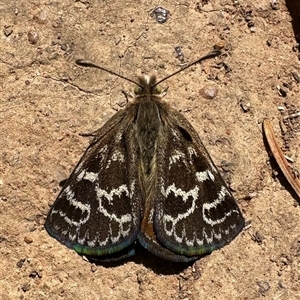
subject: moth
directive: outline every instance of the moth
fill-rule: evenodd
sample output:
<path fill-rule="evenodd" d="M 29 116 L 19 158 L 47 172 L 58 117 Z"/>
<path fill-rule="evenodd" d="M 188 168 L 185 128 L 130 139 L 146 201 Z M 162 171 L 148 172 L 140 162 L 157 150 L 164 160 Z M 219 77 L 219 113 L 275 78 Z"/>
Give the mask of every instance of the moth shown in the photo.
<path fill-rule="evenodd" d="M 50 236 L 82 255 L 97 257 L 102 261 L 116 260 L 133 255 L 137 244 L 141 245 L 155 255 L 168 260 L 178 262 L 192 261 L 229 243 L 237 236 L 244 226 L 244 218 L 229 189 L 226 185 L 195 130 L 183 115 L 172 108 L 162 99 L 165 93 L 160 86 L 161 82 L 189 67 L 206 59 L 214 57 L 222 53 L 217 47 L 209 53 L 158 82 L 155 76 L 141 76 L 136 82 L 112 71 L 83 60 L 76 60 L 77 65 L 97 68 L 114 74 L 135 84 L 135 98 L 108 120 L 106 124 L 93 134 L 93 140 L 66 182 L 49 212 L 46 220 L 45 227 Z"/>

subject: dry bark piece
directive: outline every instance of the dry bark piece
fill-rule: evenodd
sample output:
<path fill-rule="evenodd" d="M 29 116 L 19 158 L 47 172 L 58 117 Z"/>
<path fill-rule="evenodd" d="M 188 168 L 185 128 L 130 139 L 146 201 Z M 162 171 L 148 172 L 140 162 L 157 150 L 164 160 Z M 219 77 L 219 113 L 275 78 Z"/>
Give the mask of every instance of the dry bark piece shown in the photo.
<path fill-rule="evenodd" d="M 268 143 L 271 151 L 276 161 L 284 175 L 300 199 L 300 180 L 293 175 L 287 161 L 284 156 L 283 152 L 282 152 L 276 139 L 274 133 L 271 121 L 269 119 L 265 119 L 263 122 L 263 129 Z"/>

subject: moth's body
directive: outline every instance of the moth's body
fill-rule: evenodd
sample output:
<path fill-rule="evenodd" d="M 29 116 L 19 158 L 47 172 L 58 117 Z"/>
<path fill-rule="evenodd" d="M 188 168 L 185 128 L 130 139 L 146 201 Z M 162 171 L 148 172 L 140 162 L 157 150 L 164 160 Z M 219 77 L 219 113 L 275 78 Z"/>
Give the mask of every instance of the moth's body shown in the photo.
<path fill-rule="evenodd" d="M 88 148 L 67 182 L 50 211 L 46 223 L 46 228 L 50 235 L 82 254 L 104 257 L 121 253 L 120 258 L 130 254 L 137 241 L 154 254 L 171 261 L 186 261 L 193 260 L 203 254 L 208 253 L 228 243 L 240 232 L 244 225 L 244 219 L 231 194 L 212 161 L 192 125 L 179 113 L 162 100 L 159 89 L 156 84 L 156 80 L 154 76 L 139 78 L 139 88 L 135 98 L 125 109 L 118 112 L 101 128 L 96 132 L 94 140 Z"/>
<path fill-rule="evenodd" d="M 161 99 L 157 96 L 145 93 L 144 95 L 139 95 L 135 100 L 132 106 L 133 113 L 131 114 L 135 118 L 130 122 L 129 126 L 133 126 L 134 137 L 139 155 L 139 181 L 143 195 L 142 197 L 146 202 L 154 193 L 156 186 L 157 175 L 156 160 L 157 144 L 160 142 L 163 135 L 163 125 L 161 117 L 162 107 L 162 103 L 158 103 Z"/>

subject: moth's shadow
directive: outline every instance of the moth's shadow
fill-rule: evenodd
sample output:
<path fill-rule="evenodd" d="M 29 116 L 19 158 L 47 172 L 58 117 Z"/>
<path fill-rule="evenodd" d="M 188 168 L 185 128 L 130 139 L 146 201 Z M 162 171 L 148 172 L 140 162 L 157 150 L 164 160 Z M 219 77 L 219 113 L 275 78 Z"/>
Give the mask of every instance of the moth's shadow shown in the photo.
<path fill-rule="evenodd" d="M 188 262 L 182 263 L 184 262 L 174 262 L 162 259 L 152 254 L 141 246 L 138 243 L 135 247 L 136 255 L 129 257 L 116 261 L 107 261 L 103 262 L 95 257 L 88 257 L 88 259 L 91 263 L 95 263 L 96 265 L 100 265 L 107 268 L 114 268 L 124 264 L 131 261 L 137 263 L 135 264 L 140 264 L 150 269 L 154 272 L 159 275 L 171 275 L 178 274 L 185 270 L 188 267 L 192 265 L 195 261 Z"/>

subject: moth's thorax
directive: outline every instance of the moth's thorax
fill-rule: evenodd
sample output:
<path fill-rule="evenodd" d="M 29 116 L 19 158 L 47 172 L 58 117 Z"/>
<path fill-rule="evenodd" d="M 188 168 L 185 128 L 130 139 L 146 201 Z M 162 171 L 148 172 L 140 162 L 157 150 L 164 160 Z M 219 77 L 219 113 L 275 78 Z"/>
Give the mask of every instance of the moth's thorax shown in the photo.
<path fill-rule="evenodd" d="M 136 92 L 136 108 L 137 106 L 135 122 L 136 136 L 143 150 L 148 151 L 149 149 L 153 149 L 155 143 L 158 136 L 159 130 L 161 130 L 161 114 L 164 106 L 161 101 L 161 94 L 159 90 L 155 84 L 156 82 L 156 78 L 153 74 L 152 76 L 145 75 L 139 77 L 139 82 L 140 86 Z"/>
<path fill-rule="evenodd" d="M 153 95 L 144 95 L 146 96 L 141 96 L 140 103 L 139 103 L 134 127 L 135 129 L 136 140 L 137 140 L 140 150 L 141 157 L 145 168 L 145 172 L 147 173 L 151 172 L 149 168 L 151 168 L 152 162 L 155 158 L 155 154 L 157 145 L 157 141 L 160 135 L 160 131 L 162 130 L 160 105 L 155 99 L 153 102 Z"/>

